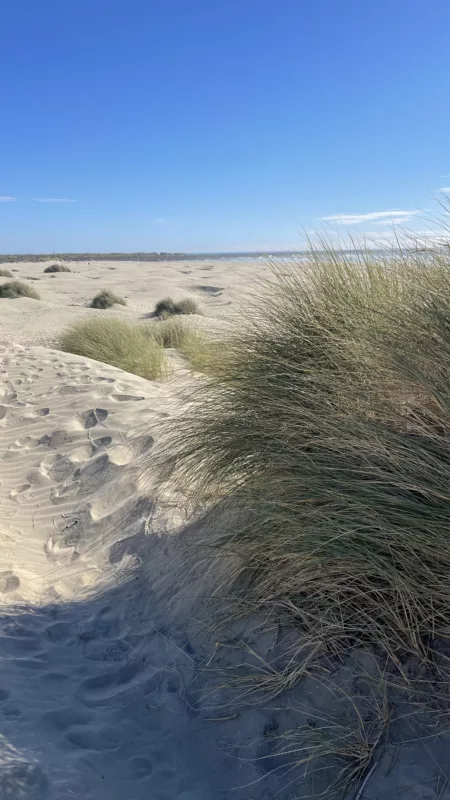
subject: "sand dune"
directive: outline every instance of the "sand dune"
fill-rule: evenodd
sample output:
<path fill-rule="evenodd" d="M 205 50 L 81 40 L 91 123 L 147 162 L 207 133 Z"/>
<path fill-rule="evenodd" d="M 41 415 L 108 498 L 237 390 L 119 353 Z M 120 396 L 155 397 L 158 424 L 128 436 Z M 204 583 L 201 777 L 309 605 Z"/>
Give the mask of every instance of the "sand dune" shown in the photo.
<path fill-rule="evenodd" d="M 116 798 L 122 800 L 142 798 L 193 800 L 228 796 L 233 787 L 246 786 L 256 780 L 259 788 L 249 795 L 247 789 L 232 791 L 235 797 L 266 797 L 267 785 L 256 766 L 236 759 L 236 742 L 244 742 L 252 751 L 259 746 L 256 731 L 268 723 L 261 711 L 238 723 L 212 721 L 211 703 L 199 704 L 199 668 L 208 654 L 206 641 L 194 648 L 192 622 L 181 587 L 171 582 L 164 591 L 154 589 L 173 562 L 164 531 L 173 525 L 173 503 L 169 497 L 166 508 L 157 507 L 141 491 L 133 466 L 142 454 L 151 452 L 159 422 L 165 415 L 168 386 L 150 383 L 116 369 L 45 348 L 1 345 L 2 378 L 0 456 L 1 471 L 0 584 L 2 607 L 0 648 L 1 798 Z"/>
<path fill-rule="evenodd" d="M 293 764 L 297 757 L 274 758 L 277 732 L 310 725 L 337 709 L 342 721 L 344 700 L 361 688 L 361 675 L 369 676 L 375 664 L 366 653 L 354 653 L 352 661 L 333 668 L 333 692 L 309 676 L 284 695 L 247 704 L 220 687 L 227 668 L 236 676 L 244 667 L 261 668 L 258 657 L 276 659 L 286 651 L 295 633 L 278 629 L 260 633 L 260 620 L 250 620 L 231 629 L 226 646 L 207 634 L 208 600 L 215 579 L 192 561 L 185 543 L 209 527 L 208 517 L 192 526 L 174 486 L 156 497 L 136 468 L 145 454 L 149 474 L 161 434 L 161 425 L 189 395 L 189 388 L 178 381 L 179 370 L 168 382 L 150 382 L 108 366 L 53 349 L 59 333 L 68 322 L 86 315 L 106 314 L 139 321 L 165 295 L 200 297 L 205 317 L 198 323 L 214 329 L 227 320 L 262 269 L 261 262 L 148 264 L 99 262 L 73 265 L 74 273 L 43 276 L 44 264 L 17 264 L 16 278 L 41 277 L 34 284 L 43 299 L 1 300 L 0 333 L 0 800 L 266 800 L 291 800 L 324 790 L 328 775 Z M 442 776 L 446 767 L 447 739 L 433 742 L 409 728 L 407 707 L 391 723 L 391 739 L 377 758 L 360 800 L 381 800 L 399 792 L 410 798 L 449 798 Z M 104 286 L 126 296 L 129 305 L 104 312 L 85 307 L 95 292 Z"/>

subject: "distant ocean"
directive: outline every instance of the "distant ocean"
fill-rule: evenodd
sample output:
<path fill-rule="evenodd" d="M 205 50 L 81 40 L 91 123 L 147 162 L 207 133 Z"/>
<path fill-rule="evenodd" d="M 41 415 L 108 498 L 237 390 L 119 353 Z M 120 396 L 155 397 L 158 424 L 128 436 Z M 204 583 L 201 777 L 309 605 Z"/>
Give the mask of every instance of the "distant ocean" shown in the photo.
<path fill-rule="evenodd" d="M 209 253 L 194 253 L 183 255 L 183 260 L 195 260 L 204 261 L 216 260 L 236 261 L 257 260 L 266 261 L 271 259 L 288 261 L 300 261 L 305 260 L 308 256 L 308 251 L 256 251 L 254 252 Z M 340 250 L 339 252 L 344 255 L 355 257 L 358 251 L 354 249 L 350 250 Z M 372 253 L 381 253 L 381 250 L 373 249 Z"/>
<path fill-rule="evenodd" d="M 295 260 L 305 258 L 307 254 L 306 251 L 255 251 L 253 252 L 240 252 L 206 253 L 196 253 L 186 254 L 185 260 L 202 260 L 206 261 L 211 260 L 241 261 L 250 260 L 261 260 L 265 261 L 272 258 L 291 260 Z"/>

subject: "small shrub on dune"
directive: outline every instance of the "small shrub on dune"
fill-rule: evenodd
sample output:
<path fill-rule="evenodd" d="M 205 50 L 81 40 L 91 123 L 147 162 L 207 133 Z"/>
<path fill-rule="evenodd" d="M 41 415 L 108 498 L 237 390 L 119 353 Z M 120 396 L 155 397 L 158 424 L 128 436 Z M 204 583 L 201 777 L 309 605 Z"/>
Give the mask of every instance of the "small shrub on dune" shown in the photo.
<path fill-rule="evenodd" d="M 190 298 L 186 298 L 179 301 L 175 301 L 170 298 L 165 298 L 156 304 L 154 312 L 154 316 L 158 317 L 162 319 L 166 319 L 171 316 L 186 314 L 200 314 L 198 305 L 194 299 Z"/>
<path fill-rule="evenodd" d="M 194 298 L 185 298 L 175 303 L 175 314 L 184 314 L 188 315 L 200 313 L 198 305 Z"/>
<path fill-rule="evenodd" d="M 126 301 L 122 298 L 116 295 L 110 290 L 104 290 L 97 294 L 93 299 L 90 304 L 90 308 L 105 309 L 110 308 L 115 304 L 126 305 Z"/>
<path fill-rule="evenodd" d="M 152 338 L 147 336 L 141 326 L 127 323 L 118 319 L 97 317 L 77 324 L 66 330 L 60 338 L 60 348 L 65 351 L 106 363 L 149 380 L 156 380 L 164 377 L 166 373 L 166 363 L 163 350 L 159 344 Z"/>
<path fill-rule="evenodd" d="M 58 273 L 62 272 L 69 273 L 71 272 L 71 269 L 67 266 L 63 264 L 59 263 L 55 263 L 46 267 L 44 270 L 44 273 Z"/>
<path fill-rule="evenodd" d="M 38 293 L 31 287 L 20 281 L 11 281 L 11 282 L 0 285 L 0 298 L 14 298 L 27 297 L 33 299 L 40 299 Z"/>
<path fill-rule="evenodd" d="M 450 601 L 450 539 L 448 535 L 450 467 L 449 451 L 450 431 L 450 259 L 444 250 L 422 256 L 418 250 L 376 260 L 371 252 L 346 258 L 339 253 L 311 254 L 309 269 L 279 269 L 276 281 L 251 310 L 242 329 L 221 346 L 213 368 L 200 383 L 192 408 L 178 424 L 173 443 L 178 462 L 178 476 L 195 499 L 202 496 L 231 510 L 215 543 L 218 557 L 236 556 L 224 579 L 224 587 L 239 597 L 247 613 L 267 609 L 280 618 L 290 617 L 304 632 L 301 660 L 319 652 L 337 653 L 352 647 L 370 645 L 391 656 L 396 663 L 412 654 L 426 660 L 429 644 L 447 636 Z"/>
<path fill-rule="evenodd" d="M 0 277 L 4 277 L 13 278 L 13 275 L 10 270 L 6 269 L 0 268 Z"/>
<path fill-rule="evenodd" d="M 175 307 L 175 302 L 170 298 L 165 298 L 157 303 L 154 310 L 154 316 L 164 319 L 176 314 Z"/>

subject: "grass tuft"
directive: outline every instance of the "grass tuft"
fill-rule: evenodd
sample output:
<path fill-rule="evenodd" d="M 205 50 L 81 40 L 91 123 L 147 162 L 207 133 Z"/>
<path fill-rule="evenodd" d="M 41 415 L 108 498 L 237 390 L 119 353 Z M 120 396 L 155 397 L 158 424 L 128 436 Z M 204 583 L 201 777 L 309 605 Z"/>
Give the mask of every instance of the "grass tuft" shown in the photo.
<path fill-rule="evenodd" d="M 154 311 L 154 315 L 164 320 L 171 316 L 186 314 L 198 314 L 200 313 L 198 305 L 194 299 L 190 298 L 186 298 L 179 301 L 175 301 L 170 298 L 165 298 L 157 303 Z"/>
<path fill-rule="evenodd" d="M 91 308 L 102 309 L 106 309 L 111 307 L 115 304 L 126 305 L 126 301 L 122 298 L 116 295 L 110 290 L 103 290 L 96 295 L 91 302 L 90 305 Z"/>
<path fill-rule="evenodd" d="M 191 326 L 185 324 L 179 317 L 170 317 L 152 323 L 144 329 L 147 335 L 153 337 L 163 348 L 177 348 L 185 357 L 192 371 L 204 373 L 214 370 L 214 365 L 221 349 L 219 343 L 211 342 L 199 331 Z"/>
<path fill-rule="evenodd" d="M 152 323 L 144 329 L 151 336 L 164 348 L 181 348 L 188 332 L 187 328 L 179 318 L 167 318 L 167 319 Z"/>
<path fill-rule="evenodd" d="M 185 298 L 175 303 L 175 313 L 180 314 L 184 314 L 188 315 L 193 314 L 200 314 L 198 303 L 192 298 Z"/>
<path fill-rule="evenodd" d="M 59 345 L 62 350 L 112 365 L 126 371 L 140 376 L 149 380 L 157 380 L 166 376 L 167 370 L 163 349 L 153 338 L 147 336 L 141 326 L 125 322 L 119 319 L 97 318 L 81 322 L 67 329 L 61 336 Z"/>
<path fill-rule="evenodd" d="M 237 598 L 236 607 L 252 613 L 268 608 L 273 616 L 293 621 L 306 636 L 303 652 L 336 654 L 356 645 L 372 645 L 388 653 L 397 664 L 411 654 L 426 659 L 430 643 L 448 635 L 450 552 L 448 521 L 450 514 L 450 256 L 445 248 L 426 253 L 420 248 L 380 256 L 357 251 L 347 257 L 328 248 L 325 254 L 312 252 L 308 264 L 295 268 L 277 264 L 277 277 L 250 310 L 242 327 L 222 345 L 184 420 L 178 421 L 174 444 L 179 478 L 195 501 L 205 499 L 225 511 L 216 547 L 219 558 L 233 559 L 222 588 Z"/>
<path fill-rule="evenodd" d="M 11 271 L 10 270 L 1 268 L 0 271 L 0 277 L 4 277 L 13 278 L 13 275 Z"/>
<path fill-rule="evenodd" d="M 11 281 L 11 282 L 0 285 L 0 298 L 11 298 L 28 297 L 34 299 L 40 299 L 39 294 L 31 287 L 20 281 Z"/>
<path fill-rule="evenodd" d="M 44 269 L 44 273 L 57 273 L 61 272 L 70 273 L 71 269 L 67 266 L 63 264 L 59 263 L 55 263 L 48 266 Z"/>

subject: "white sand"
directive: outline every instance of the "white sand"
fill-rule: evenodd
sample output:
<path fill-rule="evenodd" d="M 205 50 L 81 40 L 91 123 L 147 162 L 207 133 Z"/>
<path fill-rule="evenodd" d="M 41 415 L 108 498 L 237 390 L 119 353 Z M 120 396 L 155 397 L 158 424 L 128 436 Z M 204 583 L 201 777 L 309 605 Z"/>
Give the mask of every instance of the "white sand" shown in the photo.
<path fill-rule="evenodd" d="M 53 262 L 35 263 L 0 264 L 12 272 L 15 279 L 29 283 L 40 295 L 40 301 L 24 298 L 1 304 L 0 333 L 16 343 L 51 344 L 64 326 L 81 318 L 104 312 L 87 308 L 89 303 L 101 289 L 111 289 L 127 301 L 127 306 L 116 306 L 108 310 L 108 314 L 132 321 L 140 320 L 153 311 L 156 302 L 169 295 L 177 299 L 188 296 L 197 299 L 206 318 L 226 318 L 251 289 L 256 277 L 267 274 L 267 266 L 264 261 L 122 262 L 67 262 L 73 273 L 44 274 L 44 267 Z M 0 283 L 8 280 L 0 277 Z"/>
<path fill-rule="evenodd" d="M 206 284 L 210 273 L 197 264 L 186 277 L 181 264 L 73 264 L 74 274 L 43 275 L 43 265 L 16 264 L 16 278 L 39 274 L 42 300 L 2 300 L 0 321 L 0 596 L 2 604 L 0 647 L 0 800 L 84 798 L 111 800 L 205 800 L 210 797 L 266 798 L 267 782 L 259 768 L 238 758 L 237 745 L 246 745 L 246 756 L 255 755 L 267 716 L 259 712 L 218 723 L 210 701 L 200 704 L 199 690 L 206 681 L 198 669 L 210 655 L 206 637 L 194 639 L 195 602 L 174 582 L 175 538 L 165 535 L 183 526 L 183 511 L 169 493 L 161 507 L 146 497 L 133 466 L 144 453 L 150 457 L 160 421 L 168 416 L 173 383 L 152 383 L 104 365 L 41 346 L 52 343 L 68 320 L 97 313 L 140 319 L 164 295 L 184 296 L 186 288 L 200 296 L 206 313 L 220 312 L 234 294 L 213 296 L 192 286 Z M 96 312 L 84 307 L 95 291 L 108 286 L 127 297 L 128 307 Z M 238 285 L 246 265 L 231 276 L 222 264 L 212 283 L 222 286 Z M 233 789 L 257 782 L 254 789 Z"/>
<path fill-rule="evenodd" d="M 70 320 L 97 314 L 141 320 L 161 297 L 191 295 L 200 299 L 207 324 L 213 327 L 229 316 L 265 268 L 261 262 L 153 263 L 73 263 L 73 274 L 43 275 L 44 264 L 11 264 L 20 280 L 30 275 L 43 300 L 0 300 L 0 800 L 273 800 L 295 800 L 311 790 L 311 781 L 300 778 L 304 770 L 279 774 L 280 761 L 273 760 L 271 734 L 304 724 L 342 704 L 342 694 L 333 696 L 310 678 L 289 694 L 255 708 L 220 707 L 226 695 L 211 692 L 217 681 L 206 665 L 238 667 L 246 659 L 241 648 L 223 648 L 209 638 L 201 623 L 212 578 L 193 572 L 181 544 L 197 531 L 181 532 L 187 521 L 178 495 L 169 492 L 155 503 L 133 467 L 146 454 L 150 473 L 161 422 L 169 417 L 174 400 L 181 402 L 177 376 L 164 383 L 149 382 L 102 364 L 54 350 L 58 334 Z M 382 748 L 361 799 L 378 800 L 398 794 L 410 798 L 450 798 L 444 785 L 449 741 L 434 746 L 413 736 L 408 727 L 401 752 L 395 737 Z M 273 652 L 274 632 L 259 638 L 255 620 L 235 631 L 234 646 L 245 640 L 263 656 Z M 85 306 L 101 288 L 110 288 L 127 298 L 128 306 L 98 312 Z M 355 692 L 355 669 L 344 664 L 333 676 L 342 692 Z M 324 789 L 316 775 L 315 791 Z"/>

